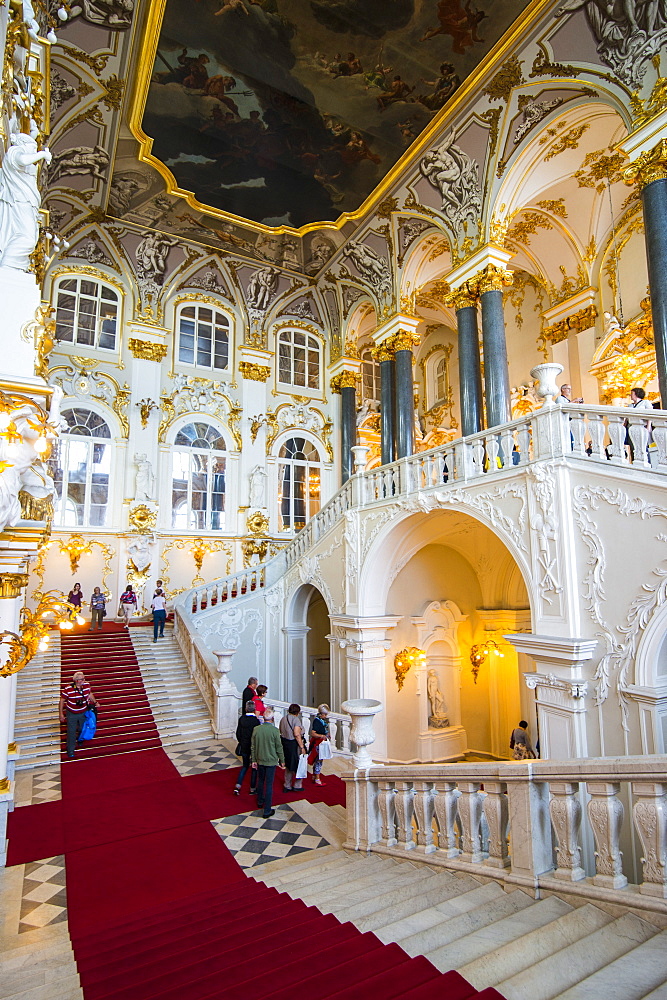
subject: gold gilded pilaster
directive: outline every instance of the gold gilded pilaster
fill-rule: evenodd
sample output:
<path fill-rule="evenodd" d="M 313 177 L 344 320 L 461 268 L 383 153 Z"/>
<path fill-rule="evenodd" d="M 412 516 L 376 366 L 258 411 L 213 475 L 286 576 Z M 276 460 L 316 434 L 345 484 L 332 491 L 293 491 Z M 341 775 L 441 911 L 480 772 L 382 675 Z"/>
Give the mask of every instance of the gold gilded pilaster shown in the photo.
<path fill-rule="evenodd" d="M 2 573 L 0 576 L 0 599 L 14 599 L 19 597 L 23 588 L 27 586 L 29 578 L 27 573 Z"/>

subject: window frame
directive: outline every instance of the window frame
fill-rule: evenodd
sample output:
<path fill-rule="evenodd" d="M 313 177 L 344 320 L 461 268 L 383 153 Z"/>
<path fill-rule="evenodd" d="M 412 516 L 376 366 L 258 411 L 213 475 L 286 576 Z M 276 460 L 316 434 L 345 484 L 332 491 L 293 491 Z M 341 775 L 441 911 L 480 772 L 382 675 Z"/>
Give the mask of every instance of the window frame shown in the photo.
<path fill-rule="evenodd" d="M 381 401 L 381 382 L 379 361 L 378 363 L 372 356 L 372 348 L 367 346 L 360 351 L 361 371 L 360 394 L 360 401 L 362 406 L 368 400 L 375 402 L 379 405 Z M 365 376 L 364 365 L 373 364 L 373 382 L 377 389 L 377 396 L 367 396 L 365 389 Z"/>
<path fill-rule="evenodd" d="M 314 327 L 290 322 L 275 328 L 276 348 L 276 389 L 298 390 L 299 394 L 312 394 L 321 395 L 322 391 L 323 361 L 323 343 L 321 337 Z M 281 367 L 282 353 L 280 347 L 284 345 L 290 347 L 290 382 L 283 381 L 281 377 Z M 304 350 L 304 384 L 298 384 L 295 380 L 295 350 Z M 317 361 L 316 384 L 312 385 L 307 384 L 310 374 L 308 367 L 311 354 L 316 354 Z M 305 337 L 304 345 L 294 345 L 294 335 Z M 313 341 L 312 345 L 307 341 Z M 290 337 L 289 341 L 284 338 Z"/>
<path fill-rule="evenodd" d="M 54 475 L 54 486 L 59 481 L 61 485 L 60 502 L 56 491 L 55 495 L 53 525 L 59 528 L 86 528 L 103 529 L 108 528 L 112 505 L 111 487 L 113 479 L 113 470 L 112 466 L 114 454 L 113 447 L 114 438 L 111 425 L 105 416 L 90 407 L 81 405 L 76 401 L 62 407 L 61 416 L 65 419 L 65 413 L 79 411 L 99 419 L 97 427 L 104 426 L 108 432 L 108 436 L 70 433 L 69 429 L 61 432 L 58 442 L 58 466 L 63 474 L 60 480 Z M 69 487 L 76 482 L 70 478 L 70 441 L 85 442 L 87 447 L 82 520 L 71 523 L 65 520 L 69 498 Z M 106 486 L 107 497 L 104 504 L 93 504 L 93 488 L 98 484 L 92 483 L 95 472 L 94 450 L 96 444 L 103 443 L 107 449 L 108 467 Z M 92 523 L 90 515 L 92 506 L 103 507 L 105 513 L 101 523 Z M 87 425 L 78 423 L 73 426 L 82 427 Z M 51 472 L 55 471 L 51 464 Z"/>
<path fill-rule="evenodd" d="M 191 371 L 200 370 L 230 374 L 231 369 L 233 320 L 228 311 L 223 308 L 222 304 L 208 297 L 204 299 L 193 296 L 188 296 L 178 300 L 175 305 L 174 318 L 174 364 Z M 226 325 L 226 366 L 222 368 L 215 366 L 216 354 L 216 334 L 211 335 L 210 364 L 204 364 L 199 362 L 199 325 L 204 323 L 199 320 L 199 309 L 208 309 L 212 312 L 211 329 L 216 330 L 221 326 L 214 317 L 218 314 Z M 181 356 L 183 332 L 181 328 L 181 321 L 184 310 L 192 307 L 196 311 L 192 321 L 195 327 L 193 334 L 192 361 L 183 360 Z"/>
<path fill-rule="evenodd" d="M 226 531 L 229 460 L 228 436 L 226 432 L 210 419 L 202 419 L 199 415 L 189 414 L 187 419 L 173 433 L 173 439 L 170 445 L 170 487 L 172 503 L 172 512 L 170 522 L 170 531 L 195 532 L 199 531 L 222 533 Z M 175 524 L 177 509 L 174 505 L 175 482 L 176 472 L 174 458 L 176 454 L 187 456 L 187 474 L 185 494 L 185 514 L 187 519 L 194 514 L 205 513 L 204 526 L 189 523 L 184 525 Z M 204 425 L 215 433 L 215 441 L 223 441 L 224 449 L 198 447 L 177 442 L 177 438 L 186 428 L 197 424 Z M 193 478 L 203 471 L 192 464 L 195 456 L 199 458 L 206 457 L 206 495 L 205 506 L 197 508 L 192 506 L 193 493 L 203 492 L 193 488 Z M 212 462 L 217 458 L 223 458 L 223 473 L 215 471 Z M 215 476 L 223 476 L 223 491 L 214 490 Z M 220 515 L 221 526 L 216 527 L 211 526 L 215 514 Z M 215 507 L 214 496 L 222 496 L 221 507 Z"/>
<path fill-rule="evenodd" d="M 123 291 L 112 279 L 101 273 L 88 274 L 73 270 L 56 276 L 51 297 L 52 303 L 55 310 L 56 342 L 60 345 L 104 352 L 105 354 L 118 353 L 121 346 L 121 331 L 124 295 Z M 94 337 L 92 344 L 79 339 L 79 318 L 87 314 L 80 309 L 81 299 L 96 302 Z M 70 340 L 59 335 L 59 325 L 63 324 L 59 317 L 60 309 L 66 309 L 58 303 L 61 294 L 74 296 L 75 301 L 71 331 L 72 335 Z M 100 344 L 101 337 L 111 335 L 101 328 L 104 322 L 102 310 L 105 306 L 115 308 L 115 328 L 113 332 L 113 346 L 105 346 Z M 95 297 L 81 290 L 81 285 L 85 282 L 95 283 L 98 287 Z M 63 288 L 64 283 L 76 280 L 77 286 L 75 290 Z M 103 296 L 103 289 L 115 295 L 115 301 Z"/>
<path fill-rule="evenodd" d="M 299 533 L 323 506 L 323 496 L 324 478 L 327 464 L 323 456 L 321 443 L 299 428 L 290 428 L 275 445 L 276 486 L 274 495 L 277 515 L 277 533 L 281 535 Z M 303 498 L 306 515 L 305 520 L 297 528 L 294 504 L 299 498 L 293 495 L 289 496 L 289 524 L 283 525 L 283 502 L 285 498 L 282 492 L 283 480 L 281 469 L 289 465 L 291 469 L 304 467 L 305 473 L 302 483 L 310 483 L 311 468 L 319 473 L 317 501 L 312 501 L 310 495 Z M 293 458 L 281 455 L 288 443 L 294 440 L 301 440 L 315 452 L 317 460 Z M 292 474 L 289 481 L 293 484 L 297 481 Z"/>

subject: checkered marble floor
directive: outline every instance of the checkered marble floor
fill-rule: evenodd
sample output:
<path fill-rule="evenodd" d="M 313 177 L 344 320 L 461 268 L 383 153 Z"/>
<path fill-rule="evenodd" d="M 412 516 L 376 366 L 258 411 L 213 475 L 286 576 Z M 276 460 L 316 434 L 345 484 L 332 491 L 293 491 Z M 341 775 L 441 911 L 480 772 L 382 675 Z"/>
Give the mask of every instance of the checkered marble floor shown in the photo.
<path fill-rule="evenodd" d="M 24 870 L 19 927 L 19 933 L 41 928 L 65 921 L 67 917 L 67 907 L 65 883 L 66 878 L 65 859 L 63 854 L 24 865 Z"/>
<path fill-rule="evenodd" d="M 259 812 L 241 814 L 212 821 L 216 830 L 242 867 L 249 868 L 328 845 L 328 841 L 323 837 L 288 806 L 283 805 L 276 808 L 274 816 L 264 819 Z"/>
<path fill-rule="evenodd" d="M 178 770 L 180 775 L 184 777 L 206 772 L 222 770 L 240 765 L 240 760 L 221 742 L 215 740 L 210 742 L 171 747 L 167 745 L 164 749 Z"/>
<path fill-rule="evenodd" d="M 61 791 L 60 765 L 35 771 L 33 775 L 32 796 L 32 803 L 35 804 L 50 801 L 60 800 L 62 798 Z"/>

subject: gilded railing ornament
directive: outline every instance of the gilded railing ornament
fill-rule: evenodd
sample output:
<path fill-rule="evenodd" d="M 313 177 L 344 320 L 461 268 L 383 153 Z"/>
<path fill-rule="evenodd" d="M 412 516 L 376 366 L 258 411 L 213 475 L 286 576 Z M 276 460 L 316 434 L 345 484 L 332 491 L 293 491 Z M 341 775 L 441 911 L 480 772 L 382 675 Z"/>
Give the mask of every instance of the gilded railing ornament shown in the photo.
<path fill-rule="evenodd" d="M 346 370 L 332 377 L 330 381 L 330 386 L 332 391 L 339 394 L 343 388 L 356 388 L 357 385 L 361 378 L 360 373 Z"/>
<path fill-rule="evenodd" d="M 267 366 L 245 361 L 239 363 L 239 372 L 244 379 L 265 383 L 271 374 L 271 369 Z"/>
<path fill-rule="evenodd" d="M 629 185 L 637 184 L 641 190 L 654 181 L 667 179 L 667 139 L 662 139 L 650 150 L 641 155 L 624 171 L 623 176 L 625 183 Z"/>

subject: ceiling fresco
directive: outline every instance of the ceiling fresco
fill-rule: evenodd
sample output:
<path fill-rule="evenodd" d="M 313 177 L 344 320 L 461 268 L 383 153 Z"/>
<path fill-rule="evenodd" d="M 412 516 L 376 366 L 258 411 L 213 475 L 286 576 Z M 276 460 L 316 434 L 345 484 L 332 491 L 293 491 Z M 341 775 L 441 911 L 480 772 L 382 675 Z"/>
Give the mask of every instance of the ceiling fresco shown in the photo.
<path fill-rule="evenodd" d="M 192 192 L 202 205 L 268 226 L 299 226 L 335 220 L 343 213 L 355 212 L 527 4 L 521 0 L 167 0 L 140 128 L 153 139 L 152 154 L 170 170 L 179 188 Z"/>

